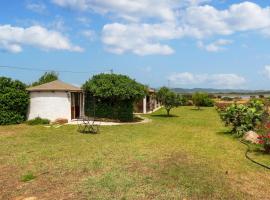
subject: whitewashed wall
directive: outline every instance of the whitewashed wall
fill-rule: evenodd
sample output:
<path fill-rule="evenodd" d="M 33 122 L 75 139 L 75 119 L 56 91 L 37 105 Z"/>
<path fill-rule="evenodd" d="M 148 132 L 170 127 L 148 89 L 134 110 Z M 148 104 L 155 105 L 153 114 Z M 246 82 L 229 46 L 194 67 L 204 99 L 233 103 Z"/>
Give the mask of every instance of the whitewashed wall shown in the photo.
<path fill-rule="evenodd" d="M 64 118 L 69 120 L 70 122 L 71 118 L 71 109 L 70 94 L 69 96 L 67 92 L 30 92 L 30 103 L 28 113 L 28 119 L 32 119 L 38 117 L 44 118 L 48 119 L 52 121 L 56 120 L 58 118 Z"/>

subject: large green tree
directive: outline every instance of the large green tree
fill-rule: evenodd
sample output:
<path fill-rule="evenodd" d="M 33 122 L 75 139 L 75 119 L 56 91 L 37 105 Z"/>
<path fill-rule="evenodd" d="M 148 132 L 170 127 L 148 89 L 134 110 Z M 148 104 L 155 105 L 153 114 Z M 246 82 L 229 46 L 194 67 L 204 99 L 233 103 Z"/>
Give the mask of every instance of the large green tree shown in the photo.
<path fill-rule="evenodd" d="M 93 113 L 98 117 L 102 117 L 109 118 L 118 119 L 122 121 L 131 121 L 133 118 L 133 105 L 136 100 L 143 98 L 146 94 L 146 90 L 145 86 L 129 78 L 128 76 L 116 74 L 99 74 L 94 76 L 83 84 L 83 88 L 86 93 L 86 113 L 89 115 L 93 115 Z M 94 100 L 95 102 L 95 108 L 93 108 Z"/>
<path fill-rule="evenodd" d="M 33 83 L 32 82 L 32 86 L 35 86 L 43 84 L 57 80 L 58 80 L 58 74 L 56 72 L 52 71 L 50 72 L 45 72 L 39 79 L 39 80 Z"/>
<path fill-rule="evenodd" d="M 166 110 L 167 112 L 167 116 L 169 116 L 172 108 L 177 107 L 183 104 L 183 98 L 179 95 L 172 91 L 168 88 L 166 87 L 161 87 L 157 93 L 157 97 L 158 99 L 162 104 Z"/>
<path fill-rule="evenodd" d="M 15 124 L 21 123 L 22 122 L 26 120 L 26 118 L 27 110 L 29 102 L 29 95 L 27 91 L 26 90 L 26 85 L 23 83 L 17 80 L 13 80 L 9 78 L 4 77 L 0 77 L 0 125 Z"/>

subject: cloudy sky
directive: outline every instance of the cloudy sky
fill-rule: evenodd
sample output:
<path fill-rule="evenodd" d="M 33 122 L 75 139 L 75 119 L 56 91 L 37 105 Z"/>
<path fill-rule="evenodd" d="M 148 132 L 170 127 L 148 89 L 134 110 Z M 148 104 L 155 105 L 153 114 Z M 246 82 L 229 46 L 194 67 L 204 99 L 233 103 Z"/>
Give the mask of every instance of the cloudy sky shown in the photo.
<path fill-rule="evenodd" d="M 270 89 L 270 1 L 266 0 L 251 1 L 227 0 L 78 0 L 1 0 L 0 5 L 0 66 L 6 66 L 36 69 L 31 71 L 0 67 L 0 76 L 7 76 L 29 83 L 37 79 L 43 72 L 38 70 L 49 69 L 60 71 L 60 78 L 67 82 L 79 85 L 95 73 L 106 72 L 112 69 L 117 73 L 126 74 L 139 81 L 152 87 L 159 87 L 165 85 L 188 88 L 198 87 L 260 89 Z M 64 71 L 81 72 L 83 73 L 69 73 Z"/>

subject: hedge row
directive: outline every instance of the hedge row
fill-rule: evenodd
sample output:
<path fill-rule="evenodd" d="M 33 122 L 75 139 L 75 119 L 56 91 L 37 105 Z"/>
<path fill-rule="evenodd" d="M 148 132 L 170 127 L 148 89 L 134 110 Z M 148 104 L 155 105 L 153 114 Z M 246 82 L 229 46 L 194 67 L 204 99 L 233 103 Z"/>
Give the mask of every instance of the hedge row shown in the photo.
<path fill-rule="evenodd" d="M 93 96 L 89 95 L 86 95 L 85 108 L 85 112 L 87 116 L 94 116 L 98 118 L 103 118 L 116 119 L 122 121 L 132 121 L 133 119 L 133 101 L 129 100 L 115 101 L 113 101 L 109 99 L 104 99 L 94 100 Z"/>

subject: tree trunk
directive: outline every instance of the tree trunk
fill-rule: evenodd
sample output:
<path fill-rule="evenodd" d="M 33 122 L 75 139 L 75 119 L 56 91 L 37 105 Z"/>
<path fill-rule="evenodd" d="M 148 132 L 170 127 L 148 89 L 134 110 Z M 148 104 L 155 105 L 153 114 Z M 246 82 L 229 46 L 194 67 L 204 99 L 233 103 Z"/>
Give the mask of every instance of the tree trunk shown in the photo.
<path fill-rule="evenodd" d="M 170 109 L 166 109 L 167 113 L 167 116 L 170 116 Z"/>

